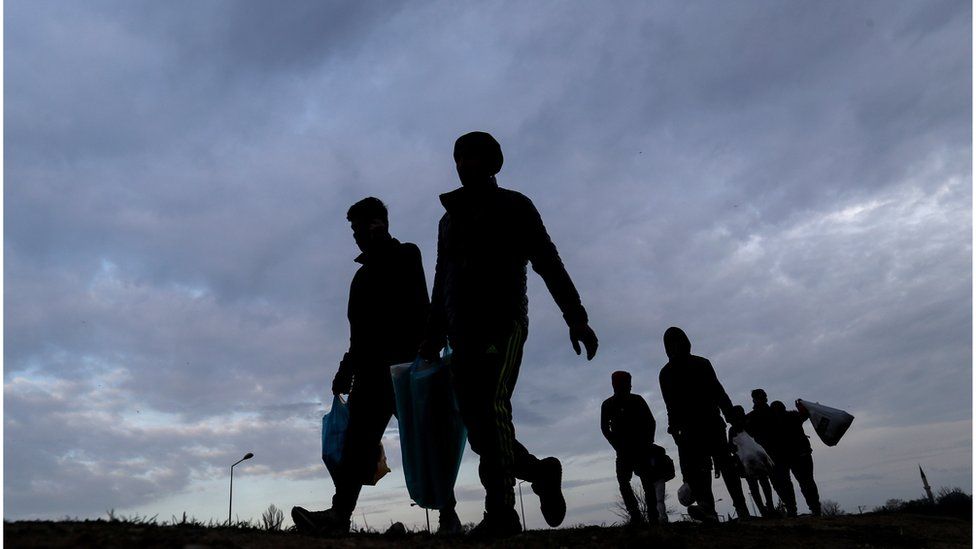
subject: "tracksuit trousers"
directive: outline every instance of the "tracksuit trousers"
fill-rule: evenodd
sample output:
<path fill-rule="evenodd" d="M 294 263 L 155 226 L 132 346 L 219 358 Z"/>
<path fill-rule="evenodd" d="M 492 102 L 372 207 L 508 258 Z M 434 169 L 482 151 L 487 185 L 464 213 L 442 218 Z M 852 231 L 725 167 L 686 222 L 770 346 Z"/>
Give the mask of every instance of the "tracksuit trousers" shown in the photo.
<path fill-rule="evenodd" d="M 507 333 L 470 340 L 452 341 L 453 350 L 451 368 L 455 393 L 460 413 L 466 428 L 471 449 L 480 456 L 479 475 L 486 492 L 485 507 L 488 515 L 514 512 L 514 487 L 516 478 L 532 482 L 537 479 L 540 460 L 530 453 L 515 437 L 511 400 L 518 375 L 527 333 L 526 325 L 515 323 L 514 327 Z"/>

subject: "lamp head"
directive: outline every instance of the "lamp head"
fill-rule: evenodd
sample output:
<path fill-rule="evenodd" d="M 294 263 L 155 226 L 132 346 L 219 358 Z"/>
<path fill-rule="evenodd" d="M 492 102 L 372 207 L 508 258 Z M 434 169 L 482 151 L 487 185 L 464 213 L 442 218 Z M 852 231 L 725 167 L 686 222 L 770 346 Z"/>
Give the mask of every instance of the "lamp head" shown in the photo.
<path fill-rule="evenodd" d="M 246 460 L 251 458 L 255 455 L 253 453 L 249 452 L 243 457 L 243 460 Z"/>

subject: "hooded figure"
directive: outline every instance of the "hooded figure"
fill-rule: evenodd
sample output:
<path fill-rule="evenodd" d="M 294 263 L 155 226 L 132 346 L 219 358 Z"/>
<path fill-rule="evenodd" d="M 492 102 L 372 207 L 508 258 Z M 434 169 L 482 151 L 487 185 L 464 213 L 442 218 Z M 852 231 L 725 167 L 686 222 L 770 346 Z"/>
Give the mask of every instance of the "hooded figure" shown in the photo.
<path fill-rule="evenodd" d="M 659 380 L 668 415 L 668 433 L 672 435 L 679 449 L 680 468 L 685 481 L 690 487 L 698 506 L 689 506 L 689 515 L 700 520 L 717 521 L 710 475 L 712 461 L 723 476 L 739 518 L 749 516 L 738 475 L 735 470 L 726 438 L 725 424 L 720 413 L 730 420 L 733 416 L 732 404 L 708 359 L 691 354 L 691 342 L 681 328 L 669 327 L 664 334 L 664 345 L 669 361 L 660 371 Z"/>

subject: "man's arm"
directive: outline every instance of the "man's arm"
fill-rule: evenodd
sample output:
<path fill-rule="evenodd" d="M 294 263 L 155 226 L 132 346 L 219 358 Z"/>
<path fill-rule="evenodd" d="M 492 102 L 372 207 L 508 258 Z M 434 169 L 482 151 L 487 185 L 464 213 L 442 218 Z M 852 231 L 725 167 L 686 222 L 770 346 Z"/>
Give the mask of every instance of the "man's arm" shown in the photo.
<path fill-rule="evenodd" d="M 643 423 L 645 427 L 650 433 L 650 441 L 653 443 L 655 439 L 656 425 L 655 419 L 645 399 L 638 395 L 639 400 L 643 417 Z"/>
<path fill-rule="evenodd" d="M 706 373 L 708 380 L 712 387 L 712 392 L 724 417 L 728 423 L 732 424 L 734 415 L 733 410 L 733 405 L 727 393 L 721 383 L 718 379 L 713 367 L 709 361 L 705 358 L 706 369 Z"/>
<path fill-rule="evenodd" d="M 616 449 L 616 445 L 615 438 L 611 430 L 609 408 L 610 406 L 609 401 L 604 401 L 601 407 L 601 430 L 604 436 L 611 445 Z"/>
<path fill-rule="evenodd" d="M 355 308 L 360 306 L 357 294 L 357 282 L 354 275 L 350 290 L 347 313 L 350 329 L 350 341 L 349 350 L 344 354 L 333 380 L 332 387 L 333 394 L 346 394 L 350 392 L 357 364 L 364 345 L 358 324 L 354 314 Z"/>
<path fill-rule="evenodd" d="M 444 251 L 444 240 L 445 226 L 447 222 L 447 213 L 440 221 L 438 229 L 437 254 L 434 281 L 431 296 L 429 313 L 424 334 L 424 339 L 418 352 L 424 359 L 435 360 L 444 346 L 446 338 L 445 281 L 446 257 Z"/>
<path fill-rule="evenodd" d="M 569 328 L 571 341 L 577 354 L 581 354 L 580 341 L 586 349 L 588 361 L 595 356 L 598 345 L 598 339 L 588 324 L 588 317 L 577 290 L 564 266 L 536 208 L 529 199 L 525 198 L 527 224 L 526 237 L 528 245 L 528 257 L 534 270 L 541 276 L 554 300 L 560 309 Z"/>
<path fill-rule="evenodd" d="M 404 281 L 407 285 L 404 289 L 404 295 L 407 300 L 407 305 L 405 309 L 410 315 L 406 327 L 419 337 L 417 339 L 422 339 L 425 326 L 430 314 L 430 300 L 427 290 L 427 284 L 420 250 L 415 244 L 406 244 L 407 256 Z"/>
<path fill-rule="evenodd" d="M 680 432 L 680 425 L 675 411 L 673 390 L 671 382 L 663 368 L 659 376 L 659 383 L 662 395 L 666 408 L 668 425 L 667 432 L 676 438 Z"/>

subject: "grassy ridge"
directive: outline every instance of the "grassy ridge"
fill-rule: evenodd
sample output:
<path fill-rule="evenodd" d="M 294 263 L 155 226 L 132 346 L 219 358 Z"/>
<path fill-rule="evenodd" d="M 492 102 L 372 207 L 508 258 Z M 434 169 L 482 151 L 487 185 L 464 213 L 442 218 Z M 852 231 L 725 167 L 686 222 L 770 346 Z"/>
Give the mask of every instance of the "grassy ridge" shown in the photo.
<path fill-rule="evenodd" d="M 417 532 L 395 537 L 372 533 L 351 534 L 343 538 L 323 539 L 305 536 L 289 531 L 270 531 L 253 528 L 227 527 L 209 527 L 198 524 L 157 525 L 151 522 L 113 521 L 100 520 L 77 522 L 21 521 L 4 523 L 4 544 L 9 547 L 73 548 L 78 547 L 182 547 L 190 546 L 254 548 L 387 547 L 452 547 L 456 546 L 539 547 L 670 547 L 696 549 L 731 547 L 766 549 L 781 547 L 825 548 L 844 547 L 920 547 L 943 548 L 972 546 L 972 521 L 968 520 L 907 514 L 872 514 L 823 519 L 767 520 L 709 525 L 685 522 L 643 529 L 592 526 L 530 531 L 519 536 L 492 543 L 475 543 L 459 538 L 440 538 Z"/>

